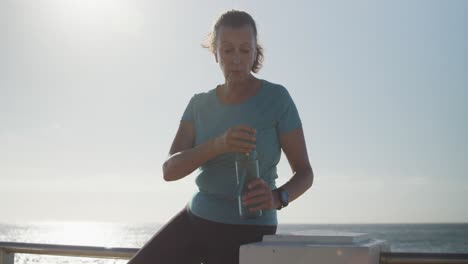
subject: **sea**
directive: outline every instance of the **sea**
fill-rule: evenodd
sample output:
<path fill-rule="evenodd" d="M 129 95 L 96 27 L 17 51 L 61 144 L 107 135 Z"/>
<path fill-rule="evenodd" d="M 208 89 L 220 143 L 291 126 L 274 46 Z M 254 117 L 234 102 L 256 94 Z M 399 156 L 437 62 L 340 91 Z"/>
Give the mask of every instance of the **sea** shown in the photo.
<path fill-rule="evenodd" d="M 0 241 L 11 242 L 39 243 L 88 246 L 138 248 L 144 245 L 163 225 L 159 224 L 131 224 L 95 222 L 48 222 L 46 223 L 22 224 L 0 224 Z M 468 222 L 459 224 L 279 224 L 277 233 L 285 233 L 309 230 L 317 230 L 340 231 L 360 233 L 367 233 L 372 239 L 386 240 L 392 252 L 423 252 L 446 253 L 468 253 Z M 43 263 L 62 264 L 124 264 L 128 260 L 101 259 L 73 257 L 50 256 L 26 254 L 15 254 L 15 264 Z"/>

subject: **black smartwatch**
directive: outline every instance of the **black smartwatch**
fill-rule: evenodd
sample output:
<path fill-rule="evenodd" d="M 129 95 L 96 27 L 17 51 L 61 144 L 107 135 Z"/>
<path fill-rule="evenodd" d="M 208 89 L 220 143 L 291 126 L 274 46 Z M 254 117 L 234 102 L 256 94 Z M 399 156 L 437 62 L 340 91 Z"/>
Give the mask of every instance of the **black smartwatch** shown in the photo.
<path fill-rule="evenodd" d="M 288 206 L 289 202 L 289 195 L 287 191 L 287 190 L 284 189 L 280 187 L 274 190 L 278 193 L 279 200 L 280 202 L 280 206 L 276 209 L 279 210 L 280 210 L 285 207 Z"/>

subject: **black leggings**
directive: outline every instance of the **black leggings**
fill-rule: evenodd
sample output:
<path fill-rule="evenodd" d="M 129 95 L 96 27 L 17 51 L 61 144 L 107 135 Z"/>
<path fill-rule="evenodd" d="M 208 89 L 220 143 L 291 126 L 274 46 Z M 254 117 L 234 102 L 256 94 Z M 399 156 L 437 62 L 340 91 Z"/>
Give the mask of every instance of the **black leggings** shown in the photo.
<path fill-rule="evenodd" d="M 168 264 L 198 264 L 202 263 L 207 264 L 239 264 L 239 249 L 240 245 L 253 242 L 258 242 L 262 240 L 263 235 L 276 233 L 277 226 L 237 225 L 214 222 L 203 219 L 194 215 L 186 207 L 175 216 L 152 237 L 136 254 L 127 264 L 157 264 L 161 263 Z"/>

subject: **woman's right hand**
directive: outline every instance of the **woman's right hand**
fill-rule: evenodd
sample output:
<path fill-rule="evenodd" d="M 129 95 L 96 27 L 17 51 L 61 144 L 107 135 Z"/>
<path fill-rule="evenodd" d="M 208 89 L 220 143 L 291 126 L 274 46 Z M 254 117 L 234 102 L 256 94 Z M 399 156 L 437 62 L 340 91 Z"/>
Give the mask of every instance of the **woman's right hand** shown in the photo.
<path fill-rule="evenodd" d="M 255 144 L 256 140 L 255 133 L 256 135 L 256 130 L 246 125 L 239 125 L 234 127 L 230 128 L 226 131 L 220 136 L 215 139 L 215 148 L 217 152 L 221 154 L 229 152 L 242 152 L 247 153 L 255 149 L 256 145 Z"/>

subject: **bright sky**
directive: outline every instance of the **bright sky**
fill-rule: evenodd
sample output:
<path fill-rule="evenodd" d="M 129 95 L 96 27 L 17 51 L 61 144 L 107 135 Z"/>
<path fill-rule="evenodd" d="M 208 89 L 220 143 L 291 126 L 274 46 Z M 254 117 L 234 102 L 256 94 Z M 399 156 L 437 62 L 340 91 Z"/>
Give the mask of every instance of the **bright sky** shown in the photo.
<path fill-rule="evenodd" d="M 161 169 L 184 109 L 193 94 L 211 89 L 224 80 L 212 56 L 200 46 L 214 19 L 223 11 L 234 8 L 250 12 L 257 21 L 260 40 L 265 48 L 265 65 L 258 77 L 287 86 L 302 117 L 310 158 L 316 177 L 312 189 L 279 213 L 280 223 L 380 223 L 409 222 L 468 222 L 468 121 L 468 88 L 468 1 L 450 1 L 265 1 L 38 0 L 3 0 L 0 6 L 0 222 L 35 221 L 69 221 L 166 222 L 185 205 L 196 190 L 194 173 L 177 182 L 163 182 Z M 291 173 L 284 155 L 279 167 L 279 185 L 287 181 Z"/>

